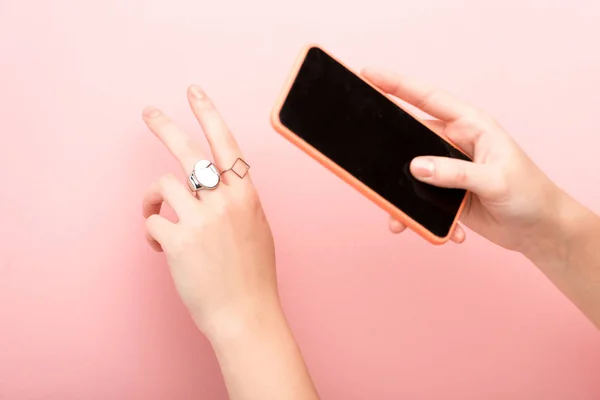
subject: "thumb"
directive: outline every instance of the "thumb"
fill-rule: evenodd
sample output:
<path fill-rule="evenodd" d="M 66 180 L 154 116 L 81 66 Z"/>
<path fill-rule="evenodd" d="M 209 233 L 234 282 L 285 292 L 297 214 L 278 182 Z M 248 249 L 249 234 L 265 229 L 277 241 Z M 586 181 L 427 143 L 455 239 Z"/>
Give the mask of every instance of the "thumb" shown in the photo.
<path fill-rule="evenodd" d="M 472 162 L 443 157 L 416 157 L 411 163 L 410 168 L 411 172 L 415 178 L 421 181 L 435 186 L 449 188 L 465 189 L 476 194 L 483 194 L 492 190 L 494 183 L 488 168 L 484 165 L 476 164 Z"/>

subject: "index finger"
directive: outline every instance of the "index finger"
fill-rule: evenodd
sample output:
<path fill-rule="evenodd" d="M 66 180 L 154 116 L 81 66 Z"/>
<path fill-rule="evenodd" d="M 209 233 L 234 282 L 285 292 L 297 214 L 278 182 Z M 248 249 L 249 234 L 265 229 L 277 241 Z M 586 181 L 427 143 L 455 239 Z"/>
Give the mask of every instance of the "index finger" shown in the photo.
<path fill-rule="evenodd" d="M 469 105 L 455 98 L 447 92 L 416 80 L 389 71 L 374 69 L 366 69 L 362 71 L 362 75 L 373 84 L 385 92 L 397 97 L 401 99 L 432 116 L 446 122 L 451 122 L 470 114 L 474 113 L 475 109 Z"/>
<path fill-rule="evenodd" d="M 159 110 L 153 107 L 146 107 L 143 112 L 143 118 L 146 124 L 149 128 L 161 141 L 169 151 L 180 163 L 184 171 L 188 173 L 197 161 L 205 158 L 199 145 L 192 136 L 178 127 L 172 120 Z"/>

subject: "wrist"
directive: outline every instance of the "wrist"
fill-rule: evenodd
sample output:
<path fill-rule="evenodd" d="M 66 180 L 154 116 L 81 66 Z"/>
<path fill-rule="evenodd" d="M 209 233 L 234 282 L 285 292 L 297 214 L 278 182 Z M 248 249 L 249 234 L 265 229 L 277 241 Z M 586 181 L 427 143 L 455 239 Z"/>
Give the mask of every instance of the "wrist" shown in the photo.
<path fill-rule="evenodd" d="M 281 326 L 287 327 L 287 322 L 278 300 L 270 300 L 262 299 L 260 300 L 248 300 L 237 306 L 233 307 L 225 308 L 214 314 L 208 323 L 204 323 L 202 326 L 198 325 L 212 345 L 217 350 L 230 344 L 244 340 L 250 337 L 254 337 L 276 329 L 280 329 Z"/>
<path fill-rule="evenodd" d="M 577 237 L 579 230 L 585 225 L 585 221 L 590 215 L 590 211 L 584 207 L 560 188 L 556 188 L 548 207 L 535 232 L 531 238 L 530 243 L 522 253 L 527 258 L 535 264 L 539 266 L 543 265 L 557 268 L 566 265 L 570 246 L 575 237 Z"/>
<path fill-rule="evenodd" d="M 302 399 L 318 399 L 316 392 L 298 346 L 278 301 L 246 307 L 244 312 L 236 311 L 233 317 L 228 315 L 206 332 L 222 372 L 230 398 L 242 398 L 265 399 L 269 398 Z"/>

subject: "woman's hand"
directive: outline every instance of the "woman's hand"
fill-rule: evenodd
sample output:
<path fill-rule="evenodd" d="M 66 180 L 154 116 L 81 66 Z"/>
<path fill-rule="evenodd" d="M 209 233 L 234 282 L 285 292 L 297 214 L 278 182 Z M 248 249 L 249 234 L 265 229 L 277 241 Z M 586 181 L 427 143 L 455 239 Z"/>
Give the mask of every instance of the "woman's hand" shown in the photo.
<path fill-rule="evenodd" d="M 231 400 L 262 399 L 314 400 L 318 398 L 301 355 L 279 303 L 276 280 L 273 238 L 256 192 L 242 162 L 234 166 L 242 177 L 231 171 L 221 174 L 222 181 L 215 189 L 198 191 L 195 197 L 186 186 L 169 173 L 151 186 L 144 198 L 143 212 L 147 222 L 147 238 L 152 248 L 165 253 L 176 288 L 199 328 L 206 334 L 212 345 L 220 365 Z M 242 155 L 236 141 L 212 103 L 200 88 L 193 86 L 188 90 L 188 99 L 192 109 L 205 133 L 211 148 L 216 166 L 222 171 L 231 168 Z M 182 131 L 166 116 L 155 108 L 147 108 L 142 115 L 148 126 L 180 163 L 185 173 L 191 173 L 196 161 L 208 159 L 192 136 Z M 159 215 L 163 202 L 168 204 L 177 214 L 177 222 L 173 223 Z"/>
<path fill-rule="evenodd" d="M 363 71 L 363 76 L 380 89 L 418 108 L 437 119 L 422 121 L 437 133 L 447 138 L 473 158 L 473 162 L 437 157 L 418 157 L 411 164 L 411 172 L 417 179 L 436 186 L 467 189 L 470 193 L 468 201 L 460 221 L 480 235 L 505 248 L 526 253 L 554 222 L 565 195 L 534 163 L 496 121 L 481 111 L 454 98 L 447 93 L 429 86 L 387 71 L 367 69 Z M 465 240 L 465 231 L 458 225 L 451 240 L 459 243 Z M 406 228 L 400 222 L 390 219 L 390 229 L 398 234 Z"/>
<path fill-rule="evenodd" d="M 208 335 L 227 329 L 234 329 L 245 321 L 266 310 L 274 313 L 278 308 L 273 237 L 258 197 L 248 174 L 242 179 L 231 170 L 222 174 L 222 181 L 215 189 L 197 191 L 197 198 L 187 186 L 171 174 L 167 174 L 151 185 L 144 199 L 143 212 L 147 222 L 147 238 L 153 249 L 165 252 L 177 290 L 198 326 Z M 188 90 L 189 103 L 209 142 L 217 168 L 222 171 L 231 167 L 242 154 L 235 139 L 209 98 L 195 85 Z M 165 114 L 154 108 L 146 108 L 142 115 L 147 125 L 179 162 L 185 173 L 189 174 L 197 161 L 211 158 L 202 152 L 196 138 L 178 128 Z M 164 201 L 176 212 L 178 221 L 174 224 L 159 214 Z M 240 162 L 235 167 L 244 173 L 244 165 Z"/>

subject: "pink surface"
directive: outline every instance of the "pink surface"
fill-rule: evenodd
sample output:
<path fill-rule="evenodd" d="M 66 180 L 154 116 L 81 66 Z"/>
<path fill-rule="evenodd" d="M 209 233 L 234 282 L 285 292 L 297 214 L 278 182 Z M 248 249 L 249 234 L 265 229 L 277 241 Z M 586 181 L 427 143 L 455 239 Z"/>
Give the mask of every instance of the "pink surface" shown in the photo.
<path fill-rule="evenodd" d="M 210 93 L 236 133 L 250 163 L 276 236 L 282 299 L 323 399 L 599 399 L 600 334 L 526 261 L 471 235 L 465 245 L 435 248 L 410 233 L 397 238 L 388 233 L 385 214 L 273 132 L 268 123 L 270 109 L 302 44 L 318 42 L 353 67 L 383 66 L 428 79 L 493 112 L 548 173 L 586 204 L 600 211 L 597 114 L 600 107 L 599 4 L 588 0 L 433 0 L 406 2 L 376 0 L 354 7 L 347 1 L 309 0 L 293 3 L 270 0 L 240 2 L 108 0 L 97 2 L 0 0 L 0 371 L 0 399 L 225 399 L 226 395 L 217 364 L 205 339 L 195 330 L 174 291 L 163 256 L 153 254 L 144 241 L 140 204 L 143 189 L 155 178 L 178 167 L 142 123 L 139 112 L 149 102 L 162 108 L 186 127 L 198 131 L 187 105 L 184 91 L 189 83 L 198 82 Z"/>

